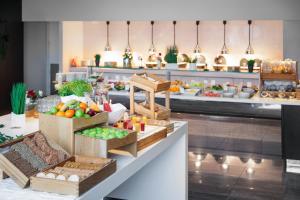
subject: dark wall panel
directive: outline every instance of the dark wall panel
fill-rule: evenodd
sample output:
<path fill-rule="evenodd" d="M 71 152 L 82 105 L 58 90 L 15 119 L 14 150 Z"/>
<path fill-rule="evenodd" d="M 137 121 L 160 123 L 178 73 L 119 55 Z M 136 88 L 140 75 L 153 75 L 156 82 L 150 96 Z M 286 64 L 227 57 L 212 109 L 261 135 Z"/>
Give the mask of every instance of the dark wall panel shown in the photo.
<path fill-rule="evenodd" d="M 20 0 L 2 0 L 0 4 L 0 35 L 7 37 L 7 45 L 5 49 L 6 53 L 4 57 L 0 59 L 0 114 L 2 114 L 10 111 L 10 99 L 9 95 L 13 83 L 23 81 L 23 24 L 21 19 L 22 1 Z M 3 43 L 3 36 L 2 41 Z"/>

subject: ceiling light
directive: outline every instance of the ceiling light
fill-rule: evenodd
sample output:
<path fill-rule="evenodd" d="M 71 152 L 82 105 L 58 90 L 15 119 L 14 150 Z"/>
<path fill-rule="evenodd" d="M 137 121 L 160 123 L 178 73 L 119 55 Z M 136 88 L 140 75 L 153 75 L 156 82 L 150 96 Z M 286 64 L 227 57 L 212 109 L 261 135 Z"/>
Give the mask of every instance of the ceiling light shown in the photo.
<path fill-rule="evenodd" d="M 228 54 L 229 51 L 226 45 L 226 26 L 227 22 L 225 19 L 223 22 L 224 27 L 223 38 L 223 46 L 221 52 L 221 54 Z"/>
<path fill-rule="evenodd" d="M 251 44 L 251 29 L 252 21 L 250 20 L 248 20 L 249 29 L 249 33 L 248 38 L 249 39 L 248 42 L 248 46 L 246 50 L 246 54 L 254 54 L 254 51 Z"/>
<path fill-rule="evenodd" d="M 196 21 L 196 45 L 194 49 L 194 53 L 196 54 L 200 54 L 201 53 L 199 45 L 199 36 L 198 38 L 199 34 L 199 27 L 200 21 Z"/>
<path fill-rule="evenodd" d="M 130 45 L 130 32 L 129 28 L 130 24 L 130 21 L 127 21 L 127 47 L 125 49 L 125 53 L 131 53 L 132 51 Z"/>
<path fill-rule="evenodd" d="M 106 45 L 104 51 L 111 51 L 112 50 L 109 42 L 109 26 L 110 22 L 108 21 L 106 22 L 107 28 L 107 32 L 106 37 L 107 35 Z"/>
<path fill-rule="evenodd" d="M 154 33 L 153 35 L 153 29 L 154 21 L 151 21 L 151 45 L 148 51 L 150 55 L 151 54 L 155 54 L 156 50 L 154 45 L 154 41 L 153 37 Z"/>

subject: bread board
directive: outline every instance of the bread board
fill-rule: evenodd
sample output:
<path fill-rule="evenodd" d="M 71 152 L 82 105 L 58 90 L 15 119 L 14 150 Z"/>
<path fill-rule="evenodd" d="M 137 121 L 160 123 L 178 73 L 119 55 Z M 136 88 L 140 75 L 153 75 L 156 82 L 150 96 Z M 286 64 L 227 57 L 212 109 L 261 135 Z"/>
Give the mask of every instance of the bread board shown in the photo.
<path fill-rule="evenodd" d="M 167 128 L 165 127 L 155 126 L 147 125 L 146 124 L 144 133 L 142 133 L 138 135 L 137 150 L 140 151 L 157 142 L 167 137 Z"/>
<path fill-rule="evenodd" d="M 0 154 L 0 169 L 2 169 L 5 175 L 6 175 L 12 178 L 20 187 L 24 188 L 28 186 L 30 181 L 30 177 L 26 176 L 23 171 L 23 169 L 19 168 L 5 156 L 2 154 Z M 38 132 L 40 131 L 36 132 L 15 140 L 13 140 L 5 144 L 5 147 L 10 147 L 13 145 L 23 141 L 26 138 L 33 138 L 36 133 L 40 133 Z M 61 150 L 62 151 L 69 157 L 69 154 L 63 150 L 60 146 L 56 144 L 52 141 L 49 138 L 47 141 L 49 145 L 53 148 L 57 150 Z"/>

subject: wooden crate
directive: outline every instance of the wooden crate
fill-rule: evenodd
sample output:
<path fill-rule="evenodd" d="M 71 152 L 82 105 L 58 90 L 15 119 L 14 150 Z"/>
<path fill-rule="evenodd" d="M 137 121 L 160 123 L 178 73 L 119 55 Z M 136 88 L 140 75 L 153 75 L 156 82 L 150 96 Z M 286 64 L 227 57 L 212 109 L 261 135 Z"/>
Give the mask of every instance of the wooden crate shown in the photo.
<path fill-rule="evenodd" d="M 297 88 L 296 91 L 296 99 L 299 100 L 300 100 L 300 88 Z"/>
<path fill-rule="evenodd" d="M 108 112 L 101 112 L 90 118 L 70 118 L 60 117 L 52 115 L 40 113 L 39 116 L 39 124 L 40 130 L 44 133 L 46 137 L 51 139 L 65 149 L 69 154 L 74 155 L 75 151 L 75 141 L 74 132 L 78 130 L 99 124 L 106 124 L 108 120 Z"/>
<path fill-rule="evenodd" d="M 160 120 L 148 119 L 147 121 L 147 125 L 157 126 L 166 127 L 167 129 L 167 133 L 170 133 L 174 131 L 174 123 L 166 120 Z"/>
<path fill-rule="evenodd" d="M 276 73 L 261 73 L 261 80 L 285 80 L 294 81 L 298 82 L 298 79 L 297 74 L 292 74 Z"/>
<path fill-rule="evenodd" d="M 116 171 L 116 161 L 114 160 L 102 158 L 96 158 L 80 156 L 74 156 L 55 166 L 51 167 L 53 169 L 58 166 L 62 166 L 68 161 L 73 161 L 85 163 L 98 163 L 96 164 L 102 163 L 104 164 L 103 168 L 97 171 L 93 174 L 84 179 L 79 182 L 73 182 L 53 179 L 41 178 L 33 176 L 30 179 L 31 184 L 31 188 L 34 190 L 62 194 L 79 196 L 93 187 L 108 177 Z"/>
<path fill-rule="evenodd" d="M 0 170 L 0 180 L 2 180 L 7 178 L 10 177 L 6 174 L 5 173 L 1 168 Z"/>
<path fill-rule="evenodd" d="M 146 125 L 145 133 L 140 134 L 138 139 L 137 148 L 138 151 L 142 150 L 147 147 L 167 137 L 167 128 L 163 127 Z"/>
<path fill-rule="evenodd" d="M 130 132 L 129 133 L 129 134 L 123 138 L 120 139 L 116 138 L 108 140 L 105 140 L 88 137 L 89 136 L 79 135 L 75 134 L 75 154 L 78 155 L 86 156 L 101 157 L 107 158 L 108 157 L 108 153 L 111 153 L 125 155 L 137 156 L 136 152 L 137 134 L 135 131 L 126 130 Z"/>
<path fill-rule="evenodd" d="M 171 84 L 171 82 L 169 81 L 167 81 L 157 76 L 157 75 L 145 73 L 141 73 L 139 74 L 135 74 L 131 77 L 131 81 L 135 82 L 135 84 L 137 84 L 141 86 L 140 88 L 146 90 L 149 88 L 152 89 L 156 92 L 164 91 L 169 89 Z M 152 81 L 147 79 L 142 76 L 145 75 L 156 81 Z M 147 87 L 149 87 L 148 88 L 144 88 Z"/>
<path fill-rule="evenodd" d="M 154 119 L 160 120 L 164 120 L 169 119 L 171 114 L 171 110 L 164 107 L 158 104 L 154 104 L 156 105 L 154 106 L 159 108 L 159 110 L 154 112 Z M 145 107 L 142 103 L 138 103 L 134 102 L 135 113 L 145 116 L 146 116 L 153 119 L 153 114 L 151 110 Z"/>
<path fill-rule="evenodd" d="M 29 184 L 30 178 L 28 177 L 18 168 L 9 160 L 2 154 L 0 154 L 0 167 L 4 172 L 7 176 L 11 177 L 20 187 L 24 188 L 28 186 Z M 31 134 L 30 134 L 21 138 L 19 138 L 3 145 L 1 146 L 9 147 L 15 144 L 24 140 L 24 138 L 32 138 L 36 132 Z M 48 143 L 51 147 L 55 149 L 64 151 L 60 146 L 56 144 L 52 141 L 48 139 Z"/>

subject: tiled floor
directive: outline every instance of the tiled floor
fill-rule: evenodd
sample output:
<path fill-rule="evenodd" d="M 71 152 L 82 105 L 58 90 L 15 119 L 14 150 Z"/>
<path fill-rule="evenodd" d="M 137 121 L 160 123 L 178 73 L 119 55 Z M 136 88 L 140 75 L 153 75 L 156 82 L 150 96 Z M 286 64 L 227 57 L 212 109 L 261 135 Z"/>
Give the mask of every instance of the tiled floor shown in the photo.
<path fill-rule="evenodd" d="M 181 114 L 181 117 L 188 119 L 189 125 L 189 200 L 300 200 L 300 175 L 290 174 L 284 173 L 284 164 L 281 157 L 280 122 L 276 121 L 268 120 L 241 119 L 235 118 L 213 118 L 202 116 L 196 116 Z"/>

